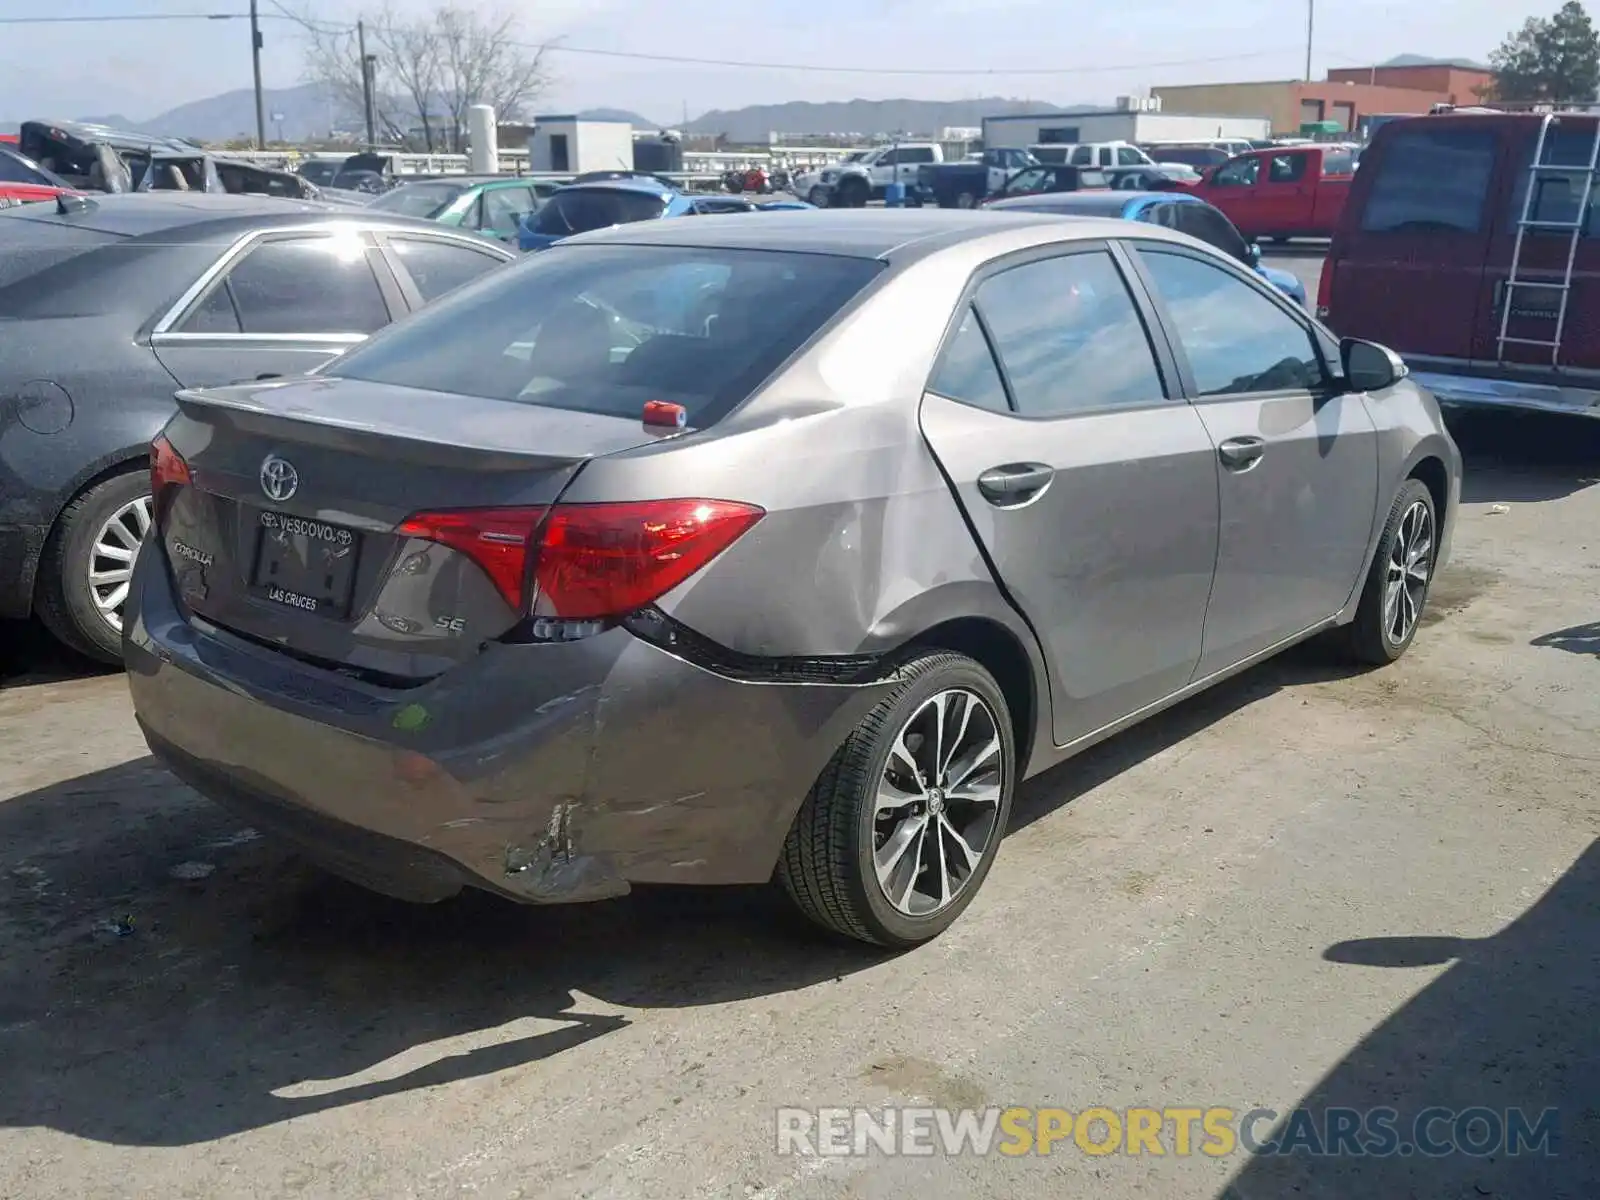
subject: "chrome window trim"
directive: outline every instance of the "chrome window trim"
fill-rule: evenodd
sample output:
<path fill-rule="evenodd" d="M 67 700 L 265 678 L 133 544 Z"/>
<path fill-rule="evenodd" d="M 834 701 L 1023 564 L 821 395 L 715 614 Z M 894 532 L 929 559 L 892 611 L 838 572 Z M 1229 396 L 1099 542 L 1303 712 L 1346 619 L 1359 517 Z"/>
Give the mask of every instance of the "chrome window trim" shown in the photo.
<path fill-rule="evenodd" d="M 366 340 L 371 335 L 359 333 L 321 333 L 317 334 L 265 333 L 168 332 L 151 335 L 152 345 L 239 343 L 260 343 L 269 345 L 298 344 L 313 348 L 327 346 L 351 346 Z"/>
<path fill-rule="evenodd" d="M 311 338 L 352 336 L 362 338 L 368 335 L 320 334 L 195 334 L 176 332 L 174 327 L 182 321 L 199 299 L 229 267 L 261 241 L 283 237 L 335 234 L 350 231 L 369 236 L 375 234 L 398 235 L 412 234 L 460 244 L 472 249 L 485 249 L 509 262 L 518 256 L 484 238 L 455 233 L 445 226 L 437 230 L 399 223 L 343 220 L 324 220 L 299 224 L 276 225 L 252 230 L 235 240 L 199 277 L 161 317 L 152 328 L 151 338 L 217 339 L 264 338 L 299 340 Z"/>

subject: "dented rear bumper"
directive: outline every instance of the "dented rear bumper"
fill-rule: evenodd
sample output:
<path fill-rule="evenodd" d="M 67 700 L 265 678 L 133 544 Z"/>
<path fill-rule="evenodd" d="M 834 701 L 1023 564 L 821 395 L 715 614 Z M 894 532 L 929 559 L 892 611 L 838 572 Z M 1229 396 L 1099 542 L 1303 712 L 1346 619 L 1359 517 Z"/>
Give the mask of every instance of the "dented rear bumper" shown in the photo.
<path fill-rule="evenodd" d="M 729 884 L 766 881 L 803 796 L 847 733 L 892 685 L 886 682 L 847 684 L 736 679 L 688 661 L 620 628 L 581 641 L 546 645 L 489 644 L 475 659 L 419 687 L 382 687 L 300 661 L 207 625 L 181 610 L 160 559 L 146 552 L 136 570 L 125 644 L 128 678 L 138 719 L 154 754 L 198 791 L 262 829 L 293 841 L 312 859 L 377 890 L 419 901 L 440 900 L 469 885 L 533 903 L 591 900 L 622 894 L 634 883 Z"/>

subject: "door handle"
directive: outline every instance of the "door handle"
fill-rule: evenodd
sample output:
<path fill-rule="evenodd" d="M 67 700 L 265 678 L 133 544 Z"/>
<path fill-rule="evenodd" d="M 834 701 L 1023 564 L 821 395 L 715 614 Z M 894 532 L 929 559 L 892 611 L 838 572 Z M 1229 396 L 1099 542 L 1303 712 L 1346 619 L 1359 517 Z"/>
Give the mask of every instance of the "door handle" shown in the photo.
<path fill-rule="evenodd" d="M 1265 443 L 1260 437 L 1247 436 L 1228 439 L 1218 445 L 1218 453 L 1224 465 L 1233 470 L 1245 470 L 1253 465 L 1264 455 Z"/>
<path fill-rule="evenodd" d="M 1054 469 L 1047 464 L 1037 463 L 1015 463 L 993 467 L 980 474 L 977 480 L 977 486 L 986 499 L 997 506 L 1006 507 L 1018 505 L 1041 493 L 1053 479 Z"/>

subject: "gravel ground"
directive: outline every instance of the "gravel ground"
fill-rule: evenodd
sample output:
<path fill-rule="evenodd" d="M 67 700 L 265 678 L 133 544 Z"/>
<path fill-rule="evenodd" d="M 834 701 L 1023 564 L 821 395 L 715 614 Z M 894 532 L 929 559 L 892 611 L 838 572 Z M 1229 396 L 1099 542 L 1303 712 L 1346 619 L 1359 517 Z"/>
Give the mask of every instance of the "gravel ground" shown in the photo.
<path fill-rule="evenodd" d="M 831 943 L 792 923 L 764 890 L 641 893 L 602 905 L 534 911 L 476 896 L 425 910 L 383 900 L 319 875 L 174 783 L 144 755 L 120 677 L 82 669 L 24 627 L 0 636 L 0 1195 L 22 1197 L 411 1196 L 574 1197 L 1220 1197 L 1591 1197 L 1600 1193 L 1600 790 L 1595 783 L 1600 673 L 1600 430 L 1540 420 L 1477 419 L 1459 427 L 1470 466 L 1456 552 L 1411 655 L 1387 671 L 1351 675 L 1304 647 L 1026 784 L 1002 858 L 965 918 L 933 946 L 899 957 Z M 952 1105 L 1336 1107 L 1558 1108 L 1559 1157 L 1326 1158 L 1087 1155 L 1067 1142 L 1048 1157 L 782 1158 L 774 1147 L 780 1105 Z"/>

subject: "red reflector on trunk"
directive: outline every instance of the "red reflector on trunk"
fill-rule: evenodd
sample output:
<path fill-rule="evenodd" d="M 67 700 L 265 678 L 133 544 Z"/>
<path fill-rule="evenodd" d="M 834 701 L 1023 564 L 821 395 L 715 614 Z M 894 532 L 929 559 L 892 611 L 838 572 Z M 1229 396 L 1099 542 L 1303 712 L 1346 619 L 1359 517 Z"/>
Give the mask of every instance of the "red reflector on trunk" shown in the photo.
<path fill-rule="evenodd" d="M 647 425 L 675 428 L 684 428 L 687 422 L 687 411 L 682 405 L 664 401 L 647 401 L 643 411 L 643 423 Z"/>
<path fill-rule="evenodd" d="M 396 530 L 397 535 L 425 539 L 454 549 L 471 559 L 487 574 L 509 606 L 520 613 L 525 612 L 529 557 L 536 531 L 547 510 L 541 506 L 451 510 L 417 513 L 406 519 Z"/>

